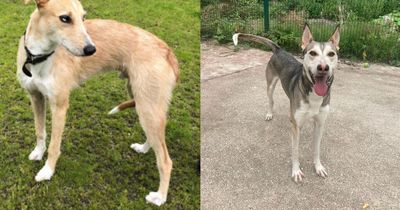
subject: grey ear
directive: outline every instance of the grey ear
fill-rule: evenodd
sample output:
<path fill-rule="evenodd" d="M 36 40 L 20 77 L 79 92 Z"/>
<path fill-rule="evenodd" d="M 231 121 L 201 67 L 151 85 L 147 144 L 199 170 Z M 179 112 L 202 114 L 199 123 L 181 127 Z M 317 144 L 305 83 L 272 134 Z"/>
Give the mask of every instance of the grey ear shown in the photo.
<path fill-rule="evenodd" d="M 301 48 L 304 50 L 308 44 L 312 41 L 313 41 L 313 37 L 311 33 L 311 31 L 307 23 L 306 23 L 304 27 L 302 38 Z"/>
<path fill-rule="evenodd" d="M 336 48 L 336 50 L 339 50 L 340 33 L 340 25 L 338 25 L 335 30 L 330 39 L 328 40 L 333 43 Z"/>

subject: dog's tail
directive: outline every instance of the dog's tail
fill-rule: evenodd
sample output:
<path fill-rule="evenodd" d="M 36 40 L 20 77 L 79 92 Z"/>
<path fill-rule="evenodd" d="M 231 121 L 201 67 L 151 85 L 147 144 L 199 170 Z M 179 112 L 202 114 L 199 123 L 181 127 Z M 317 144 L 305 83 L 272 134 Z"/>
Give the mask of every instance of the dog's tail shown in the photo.
<path fill-rule="evenodd" d="M 235 33 L 232 38 L 235 46 L 238 44 L 238 39 L 241 38 L 241 39 L 256 42 L 265 45 L 271 48 L 274 53 L 276 51 L 281 48 L 280 47 L 279 45 L 275 43 L 271 40 L 264 37 L 263 37 L 250 34 Z"/>
<path fill-rule="evenodd" d="M 107 114 L 112 115 L 124 110 L 131 107 L 135 107 L 135 105 L 136 105 L 134 100 L 132 99 L 133 100 L 129 100 L 122 103 L 115 107 Z"/>

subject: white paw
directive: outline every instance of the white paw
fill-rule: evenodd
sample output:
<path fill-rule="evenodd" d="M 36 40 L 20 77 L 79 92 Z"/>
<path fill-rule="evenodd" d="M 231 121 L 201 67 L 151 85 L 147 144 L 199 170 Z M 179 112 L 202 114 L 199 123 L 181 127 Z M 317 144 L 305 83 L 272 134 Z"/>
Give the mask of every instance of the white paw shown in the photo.
<path fill-rule="evenodd" d="M 296 169 L 292 170 L 292 177 L 296 183 L 301 182 L 302 182 L 304 175 L 304 174 L 299 167 L 298 169 Z"/>
<path fill-rule="evenodd" d="M 54 170 L 52 169 L 51 168 L 47 163 L 48 162 L 46 162 L 45 166 L 39 171 L 35 177 L 35 180 L 38 182 L 45 180 L 50 180 L 53 174 L 54 174 Z"/>
<path fill-rule="evenodd" d="M 29 158 L 29 160 L 34 160 L 38 161 L 42 160 L 43 155 L 46 149 L 46 148 L 36 146 L 34 150 L 30 153 Z"/>
<path fill-rule="evenodd" d="M 133 145 L 132 143 L 130 147 L 136 151 L 136 152 L 141 153 L 147 153 L 149 149 L 149 146 L 146 144 L 140 144 L 134 143 Z"/>
<path fill-rule="evenodd" d="M 322 164 L 315 164 L 315 168 L 317 175 L 321 176 L 321 177 L 325 178 L 327 177 L 327 173 L 326 170 Z"/>
<path fill-rule="evenodd" d="M 269 121 L 273 119 L 273 114 L 271 113 L 267 113 L 265 119 L 267 121 Z"/>
<path fill-rule="evenodd" d="M 158 206 L 160 206 L 166 202 L 166 196 L 165 198 L 161 198 L 164 197 L 158 192 L 150 192 L 146 197 L 146 201 L 150 203 L 154 204 Z"/>

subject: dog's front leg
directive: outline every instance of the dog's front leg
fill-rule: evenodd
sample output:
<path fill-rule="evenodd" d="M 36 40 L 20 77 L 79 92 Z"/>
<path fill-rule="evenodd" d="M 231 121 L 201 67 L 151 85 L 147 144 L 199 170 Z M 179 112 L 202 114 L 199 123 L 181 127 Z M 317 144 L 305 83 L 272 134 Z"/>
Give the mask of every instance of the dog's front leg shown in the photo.
<path fill-rule="evenodd" d="M 292 113 L 290 119 L 292 126 L 292 178 L 293 178 L 295 182 L 301 182 L 305 174 L 301 171 L 300 167 L 299 158 L 299 146 L 300 134 L 301 128 L 306 118 L 307 113 L 299 110 L 296 110 L 291 112 Z M 292 106 L 291 105 L 291 110 L 293 110 Z"/>
<path fill-rule="evenodd" d="M 292 178 L 293 178 L 295 182 L 301 182 L 304 175 L 300 168 L 299 157 L 299 146 L 300 132 L 300 128 L 298 124 L 297 124 L 295 120 L 291 120 L 292 124 Z"/>
<path fill-rule="evenodd" d="M 320 113 L 314 117 L 314 162 L 316 173 L 320 176 L 325 178 L 327 175 L 326 169 L 324 167 L 321 163 L 320 158 L 320 145 L 324 128 L 325 121 L 327 117 L 329 110 L 329 105 L 320 108 Z"/>
<path fill-rule="evenodd" d="M 46 149 L 46 139 L 45 116 L 46 112 L 45 105 L 45 99 L 43 95 L 39 92 L 31 92 L 30 95 L 31 102 L 34 115 L 35 127 L 35 132 L 37 140 L 36 145 L 34 149 L 30 154 L 29 156 L 29 160 L 41 160 Z"/>
<path fill-rule="evenodd" d="M 68 94 L 60 94 L 55 97 L 49 98 L 51 108 L 52 118 L 52 128 L 51 139 L 48 150 L 48 157 L 44 167 L 39 171 L 35 178 L 36 181 L 50 180 L 54 173 L 56 164 L 59 156 L 61 154 L 60 150 L 62 134 L 64 129 L 66 114 L 69 105 Z"/>

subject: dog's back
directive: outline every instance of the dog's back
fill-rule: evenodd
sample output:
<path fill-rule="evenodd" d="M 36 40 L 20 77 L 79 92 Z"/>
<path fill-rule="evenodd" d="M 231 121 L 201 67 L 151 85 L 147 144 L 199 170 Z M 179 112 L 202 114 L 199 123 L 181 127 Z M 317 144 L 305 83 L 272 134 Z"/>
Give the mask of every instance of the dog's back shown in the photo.
<path fill-rule="evenodd" d="M 156 65 L 168 65 L 171 67 L 166 69 L 171 69 L 175 76 L 175 81 L 179 76 L 179 69 L 178 62 L 175 55 L 165 42 L 160 39 L 153 34 L 137 27 L 111 20 L 94 19 L 85 21 L 85 26 L 88 32 L 88 33 L 96 44 L 97 53 L 92 56 L 81 58 L 82 66 L 85 71 L 97 71 L 100 69 L 117 69 L 124 70 L 128 63 L 132 62 L 135 65 L 147 64 Z M 165 61 L 165 63 L 153 63 L 156 61 Z M 163 59 L 153 59 L 156 57 L 160 57 Z M 115 66 L 109 66 L 111 62 Z M 154 69 L 149 69 L 150 71 Z"/>
<path fill-rule="evenodd" d="M 266 77 L 268 73 L 274 74 L 276 73 L 279 77 L 281 81 L 282 86 L 287 96 L 290 97 L 294 92 L 294 88 L 302 76 L 303 71 L 302 70 L 302 64 L 298 61 L 286 51 L 282 49 L 276 50 L 268 63 L 267 71 L 266 72 Z M 267 72 L 272 71 L 274 72 Z"/>
<path fill-rule="evenodd" d="M 283 88 L 288 97 L 292 97 L 294 88 L 302 74 L 302 64 L 299 62 L 291 55 L 271 40 L 264 37 L 257 36 L 249 34 L 243 34 L 240 33 L 233 35 L 233 42 L 237 46 L 239 37 L 241 39 L 259 43 L 271 48 L 273 55 L 268 63 L 266 74 L 267 80 L 276 76 L 279 76 Z M 267 76 L 271 73 L 271 77 Z"/>

